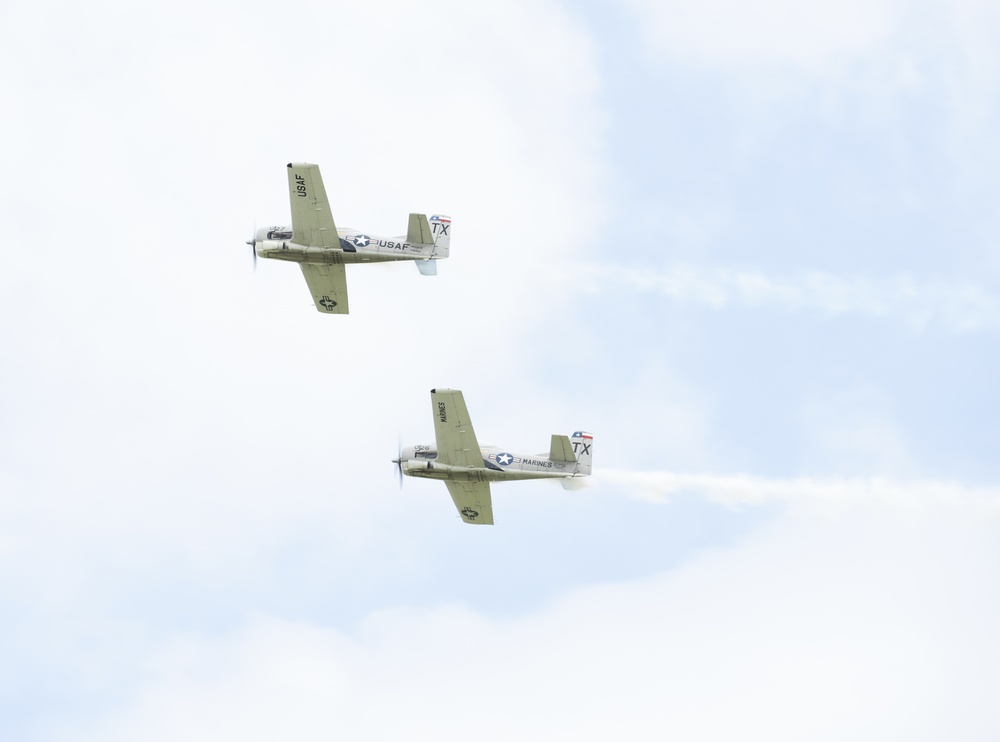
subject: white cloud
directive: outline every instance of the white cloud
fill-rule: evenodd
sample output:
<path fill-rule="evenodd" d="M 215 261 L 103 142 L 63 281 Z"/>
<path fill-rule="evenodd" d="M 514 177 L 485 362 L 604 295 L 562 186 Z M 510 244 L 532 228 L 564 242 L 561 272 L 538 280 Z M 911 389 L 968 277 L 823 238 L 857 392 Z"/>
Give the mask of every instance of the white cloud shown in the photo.
<path fill-rule="evenodd" d="M 771 66 L 801 68 L 814 72 L 837 70 L 867 52 L 887 35 L 890 3 L 855 0 L 802 3 L 794 0 L 767 0 L 763 2 L 748 2 L 744 0 L 711 0 L 705 3 L 694 0 L 630 0 L 629 5 L 636 13 L 651 52 L 658 56 L 713 66 L 736 68 Z"/>
<path fill-rule="evenodd" d="M 805 470 L 849 476 L 877 472 L 882 476 L 895 479 L 912 477 L 919 473 L 919 465 L 911 451 L 912 443 L 908 430 L 899 421 L 891 397 L 886 390 L 864 383 L 849 384 L 842 381 L 833 388 L 815 389 L 807 394 L 797 416 L 797 435 L 805 444 L 806 453 L 800 461 L 800 467 Z"/>
<path fill-rule="evenodd" d="M 439 487 L 432 502 L 394 493 L 388 459 L 397 430 L 429 436 L 425 393 L 434 384 L 468 387 L 479 419 L 526 430 L 512 391 L 540 381 L 522 327 L 539 321 L 561 338 L 583 313 L 544 265 L 565 266 L 571 249 L 593 238 L 603 182 L 594 41 L 554 3 L 509 3 L 498 9 L 448 2 L 292 6 L 178 3 L 150 15 L 110 3 L 78 9 L 21 4 L 9 16 L 11 27 L 48 29 L 46 35 L 14 34 L 1 52 L 7 75 L 3 163 L 19 176 L 0 185 L 13 230 L 29 235 L 10 250 L 0 286 L 4 357 L 0 457 L 0 574 L 18 662 L 5 663 L 0 683 L 29 728 L 61 729 L 63 739 L 87 736 L 52 695 L 87 699 L 93 739 L 306 737 L 661 738 L 665 728 L 681 739 L 732 738 L 757 729 L 769 739 L 829 735 L 939 738 L 946 709 L 951 732 L 997 730 L 982 690 L 996 686 L 995 530 L 993 492 L 944 483 L 795 481 L 606 472 L 609 480 L 653 501 L 686 488 L 735 504 L 811 502 L 843 515 L 836 527 L 795 511 L 739 548 L 714 553 L 652 580 L 573 592 L 533 615 L 498 621 L 458 606 L 379 612 L 350 635 L 313 621 L 262 616 L 231 636 L 225 628 L 246 603 L 212 613 L 212 606 L 166 605 L 175 593 L 226 600 L 227 590 L 329 589 L 316 574 L 404 576 L 422 558 L 449 503 Z M 294 266 L 263 264 L 251 283 L 243 240 L 255 213 L 261 222 L 287 215 L 283 163 L 294 158 L 320 162 L 340 223 L 398 233 L 409 209 L 445 209 L 455 217 L 454 257 L 433 282 L 405 266 L 354 270 L 350 322 L 316 315 Z M 750 273 L 680 271 L 663 277 L 611 272 L 611 282 L 713 307 L 764 306 L 903 318 L 917 327 L 936 320 L 957 331 L 996 328 L 996 301 L 977 289 L 807 276 L 785 280 Z M 849 4 L 830 35 L 789 4 L 762 21 L 737 8 L 729 18 L 755 31 L 717 46 L 712 20 L 692 5 L 678 5 L 696 32 L 676 41 L 679 54 L 833 69 L 881 33 L 879 12 Z M 654 409 L 676 416 L 694 459 L 704 447 L 707 394 L 674 379 Z M 149 643 L 178 630 L 172 609 L 214 625 L 176 636 L 150 658 Z M 343 627 L 341 596 L 333 589 L 322 609 Z M 897 502 L 915 514 L 903 526 L 886 515 Z M 653 367 L 626 398 L 660 382 Z M 23 691 L 26 669 L 41 676 L 34 690 Z M 775 36 L 798 22 L 801 40 Z M 621 429 L 635 417 L 621 406 Z"/>
<path fill-rule="evenodd" d="M 0 584 L 4 597 L 0 702 L 19 712 L 0 721 L 0 737 L 15 738 L 73 715 L 76 702 L 101 706 L 142 671 L 136 664 L 151 639 L 183 623 L 223 625 L 245 605 L 235 594 L 279 602 L 281 591 L 296 592 L 305 604 L 333 584 L 367 585 L 420 570 L 429 533 L 455 525 L 446 490 L 395 489 L 390 461 L 398 430 L 406 441 L 432 438 L 427 395 L 431 386 L 517 388 L 530 373 L 521 326 L 561 299 L 543 276 L 526 271 L 511 242 L 530 235 L 532 250 L 554 257 L 571 249 L 586 229 L 577 211 L 598 212 L 601 120 L 595 97 L 600 84 L 591 38 L 554 2 L 507 3 L 502 10 L 454 2 L 342 4 L 195 3 L 183 1 L 161 8 L 95 3 L 82 10 L 43 3 L 18 6 L 5 16 L 12 27 L 47 29 L 42 35 L 23 34 L 0 50 L 5 99 L 0 161 L 19 178 L 0 183 L 0 197 L 10 219 L 31 234 L 0 271 L 0 334 L 4 339 L 0 407 Z M 289 218 L 284 163 L 300 159 L 320 163 L 338 223 L 389 235 L 403 232 L 408 211 L 441 211 L 454 217 L 452 256 L 433 280 L 408 265 L 349 268 L 353 315 L 344 319 L 316 314 L 296 266 L 262 261 L 252 279 L 246 238 L 251 226 Z M 510 400 L 482 393 L 476 413 L 487 421 Z M 483 352 L 490 339 L 506 346 L 503 354 Z"/>
<path fill-rule="evenodd" d="M 947 122 L 935 133 L 964 177 L 976 182 L 961 198 L 974 199 L 991 186 L 990 173 L 996 169 L 997 149 L 990 136 L 996 127 L 1000 65 L 1000 9 L 990 0 L 939 0 L 915 4 L 889 0 L 830 2 L 715 0 L 627 0 L 650 57 L 662 64 L 720 72 L 728 79 L 742 81 L 740 89 L 766 104 L 762 112 L 780 126 L 788 113 L 773 107 L 774 98 L 792 94 L 799 110 L 819 115 L 837 126 L 883 127 L 894 135 L 882 148 L 889 153 L 916 130 L 910 119 L 919 105 L 921 119 Z M 996 231 L 990 214 L 983 214 L 985 239 Z"/>
<path fill-rule="evenodd" d="M 935 497 L 926 511 L 905 519 L 868 504 L 864 485 L 851 495 L 850 516 L 834 521 L 799 512 L 784 514 L 732 548 L 707 553 L 652 579 L 574 590 L 532 615 L 495 621 L 459 606 L 381 611 L 368 617 L 352 635 L 308 623 L 260 616 L 226 639 L 185 636 L 161 648 L 147 663 L 146 678 L 124 704 L 97 719 L 86 734 L 66 732 L 62 739 L 271 739 L 280 735 L 311 739 L 345 736 L 368 739 L 605 739 L 614 735 L 637 739 L 936 739 L 951 735 L 984 740 L 1000 732 L 1000 716 L 989 694 L 999 681 L 1000 647 L 994 637 L 1000 597 L 992 571 L 998 557 L 1000 521 L 970 519 Z M 775 484 L 755 482 L 751 488 L 773 492 Z M 923 495 L 902 487 L 903 498 Z"/>
<path fill-rule="evenodd" d="M 0 142 L 4 163 L 21 178 L 0 184 L 0 196 L 29 230 L 32 248 L 14 250 L 0 278 L 0 333 L 4 338 L 0 480 L 15 497 L 0 499 L 0 583 L 17 588 L 24 601 L 70 605 L 150 571 L 175 568 L 221 584 L 261 569 L 317 522 L 328 524 L 330 560 L 346 566 L 388 521 L 398 529 L 414 501 L 371 496 L 394 491 L 390 462 L 397 435 L 432 437 L 425 396 L 433 386 L 513 388 L 531 372 L 522 361 L 532 350 L 520 337 L 522 325 L 560 301 L 560 287 L 525 269 L 511 241 L 529 234 L 532 249 L 553 258 L 570 250 L 586 229 L 577 211 L 598 212 L 601 120 L 595 97 L 600 84 L 591 38 L 555 2 L 508 3 L 502 11 L 445 0 L 419 6 L 396 2 L 293 6 L 175 3 L 169 9 L 135 8 L 125 14 L 113 3 L 55 10 L 43 3 L 12 9 L 11 26 L 49 29 L 41 38 L 19 37 L 0 51 L 1 59 L 21 71 L 0 82 L 19 106 L 3 110 L 17 134 Z M 297 158 L 320 163 L 338 222 L 389 235 L 404 232 L 407 212 L 440 210 L 454 217 L 452 256 L 435 279 L 422 278 L 411 265 L 350 267 L 351 317 L 318 316 L 296 266 L 263 260 L 252 279 L 245 239 L 256 214 L 262 224 L 289 218 L 284 163 Z M 486 419 L 509 402 L 483 393 L 477 413 Z M 490 339 L 504 345 L 504 353 L 483 352 Z"/>

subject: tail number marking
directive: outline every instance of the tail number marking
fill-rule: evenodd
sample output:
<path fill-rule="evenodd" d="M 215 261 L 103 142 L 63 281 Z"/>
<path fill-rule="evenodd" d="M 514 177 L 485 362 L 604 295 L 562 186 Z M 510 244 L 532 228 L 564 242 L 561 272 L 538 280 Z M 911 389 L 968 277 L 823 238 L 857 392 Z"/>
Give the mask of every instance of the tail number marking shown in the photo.
<path fill-rule="evenodd" d="M 572 442 L 574 454 L 575 454 L 579 451 L 580 455 L 586 455 L 590 454 L 590 449 L 592 444 L 587 444 L 577 441 Z M 582 446 L 582 450 L 578 449 Z"/>

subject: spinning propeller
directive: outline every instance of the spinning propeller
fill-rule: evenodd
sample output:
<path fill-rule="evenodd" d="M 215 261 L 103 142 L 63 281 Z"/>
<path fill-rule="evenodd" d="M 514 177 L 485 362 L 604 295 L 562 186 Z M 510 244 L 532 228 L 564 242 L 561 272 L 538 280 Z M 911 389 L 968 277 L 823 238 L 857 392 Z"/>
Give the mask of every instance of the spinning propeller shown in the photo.
<path fill-rule="evenodd" d="M 256 224 L 254 224 L 254 227 L 251 240 L 246 241 L 246 244 L 251 247 L 251 251 L 253 263 L 253 268 L 254 272 L 256 271 L 257 261 L 256 245 L 256 241 L 257 231 Z"/>
<path fill-rule="evenodd" d="M 402 461 L 402 451 L 401 440 L 398 440 L 397 447 L 397 458 L 393 459 L 392 463 L 396 464 L 396 476 L 399 488 L 401 490 L 403 482 Z"/>

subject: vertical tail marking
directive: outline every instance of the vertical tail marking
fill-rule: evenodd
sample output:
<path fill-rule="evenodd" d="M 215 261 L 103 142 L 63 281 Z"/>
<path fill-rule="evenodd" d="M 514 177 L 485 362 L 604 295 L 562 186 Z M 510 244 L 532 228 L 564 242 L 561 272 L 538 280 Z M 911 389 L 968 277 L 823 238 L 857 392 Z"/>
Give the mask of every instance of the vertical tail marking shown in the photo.
<path fill-rule="evenodd" d="M 450 246 L 451 218 L 443 215 L 432 215 L 429 220 L 434 241 L 435 247 L 432 254 L 438 257 L 448 257 Z"/>
<path fill-rule="evenodd" d="M 592 470 L 592 462 L 593 434 L 586 432 L 578 431 L 573 433 L 570 439 L 571 444 L 578 463 L 576 472 L 579 474 L 590 475 Z"/>

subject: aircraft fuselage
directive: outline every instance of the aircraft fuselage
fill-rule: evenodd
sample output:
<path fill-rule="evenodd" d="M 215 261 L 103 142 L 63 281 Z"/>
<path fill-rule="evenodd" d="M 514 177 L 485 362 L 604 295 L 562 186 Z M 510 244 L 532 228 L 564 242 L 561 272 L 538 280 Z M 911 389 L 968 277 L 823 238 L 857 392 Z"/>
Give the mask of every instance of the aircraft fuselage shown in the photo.
<path fill-rule="evenodd" d="M 337 230 L 340 243 L 339 247 L 321 247 L 300 245 L 293 241 L 291 227 L 263 227 L 257 231 L 255 246 L 258 257 L 302 263 L 345 264 L 407 260 L 424 260 L 434 256 L 434 245 L 408 243 L 404 237 L 382 237 L 349 230 Z"/>
<path fill-rule="evenodd" d="M 492 447 L 480 449 L 483 462 L 481 467 L 457 466 L 438 462 L 435 445 L 418 445 L 402 449 L 401 471 L 409 476 L 442 480 L 457 479 L 480 481 L 498 481 L 540 479 L 563 479 L 575 476 L 576 462 L 554 461 L 543 455 L 526 456 L 507 452 L 503 449 Z"/>

